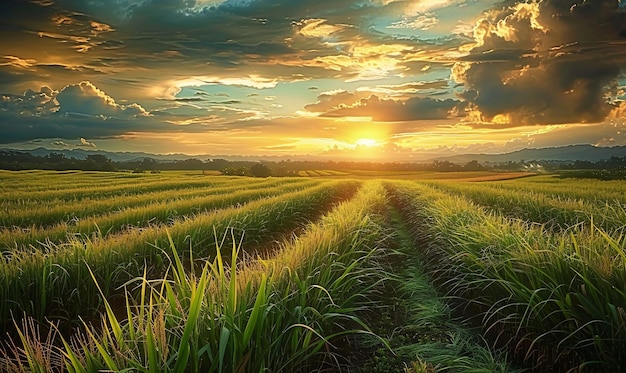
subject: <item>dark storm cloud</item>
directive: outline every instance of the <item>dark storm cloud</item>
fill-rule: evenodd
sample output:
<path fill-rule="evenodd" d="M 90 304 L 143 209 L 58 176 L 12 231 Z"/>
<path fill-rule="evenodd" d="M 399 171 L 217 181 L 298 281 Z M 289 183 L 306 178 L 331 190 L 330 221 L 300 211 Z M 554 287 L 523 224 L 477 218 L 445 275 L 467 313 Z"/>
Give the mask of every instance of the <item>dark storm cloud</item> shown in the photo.
<path fill-rule="evenodd" d="M 337 74 L 338 65 L 319 59 L 330 55 L 356 59 L 368 57 L 353 57 L 349 43 L 368 43 L 369 47 L 397 42 L 398 41 L 370 28 L 370 17 L 384 8 L 402 6 L 401 1 L 383 6 L 383 2 L 343 0 L 295 1 L 290 0 L 272 1 L 226 1 L 218 5 L 201 7 L 195 1 L 179 0 L 153 0 L 141 1 L 119 0 L 58 0 L 46 6 L 24 1 L 10 0 L 1 4 L 0 25 L 9 25 L 15 43 L 5 53 L 22 57 L 33 56 L 36 64 L 11 76 L 13 81 L 0 81 L 0 92 L 27 90 L 26 82 L 35 81 L 52 86 L 64 85 L 71 81 L 91 80 L 109 92 L 121 89 L 104 81 L 114 74 L 122 79 L 136 78 L 148 85 L 156 83 L 164 78 L 180 75 L 182 70 L 188 76 L 216 75 L 225 76 L 241 76 L 242 71 L 268 76 L 287 81 L 303 75 L 309 78 L 341 77 L 345 79 L 359 77 L 353 68 L 345 67 Z M 333 35 L 333 43 L 329 44 L 319 38 L 298 35 L 297 23 L 309 19 L 323 19 L 330 25 L 350 25 Z M 55 73 L 43 66 L 49 62 L 18 45 L 36 45 L 59 56 L 67 56 L 67 64 L 59 67 L 66 70 Z M 402 43 L 431 48 L 424 41 L 406 40 Z M 423 68 L 424 61 L 404 61 L 416 69 Z M 0 65 L 0 75 L 8 69 Z M 133 94 L 136 98 L 142 91 L 138 89 Z M 154 71 L 162 72 L 157 78 Z"/>
<path fill-rule="evenodd" d="M 0 94 L 0 143 L 8 143 L 31 140 L 41 138 L 75 138 L 79 136 L 87 136 L 91 138 L 96 138 L 106 136 L 118 136 L 128 132 L 138 131 L 164 130 L 173 127 L 156 121 L 139 105 L 134 103 L 127 105 L 117 104 L 115 100 L 89 82 L 84 81 L 80 83 L 68 85 L 57 91 L 45 86 L 38 91 L 28 90 L 21 95 L 7 94 Z"/>
<path fill-rule="evenodd" d="M 106 119 L 83 115 L 71 114 L 58 114 L 45 117 L 29 116 L 21 116 L 10 113 L 0 112 L 0 143 L 11 143 L 43 138 L 60 138 L 67 139 L 76 138 L 80 136 L 86 136 L 90 138 L 97 138 L 120 135 L 145 128 L 140 121 L 133 121 L 111 118 L 113 119 Z"/>
<path fill-rule="evenodd" d="M 561 0 L 546 0 L 536 3 L 518 3 L 493 11 L 477 23 L 474 30 L 475 44 L 468 55 L 453 67 L 453 77 L 465 85 L 465 91 L 461 94 L 482 116 L 482 120 L 490 121 L 500 115 L 499 120 L 505 117 L 508 125 L 572 123 L 577 122 L 599 122 L 605 119 L 614 108 L 609 102 L 617 85 L 617 79 L 623 72 L 626 61 L 626 14 L 617 0 L 591 0 L 583 1 Z"/>
<path fill-rule="evenodd" d="M 366 116 L 371 118 L 375 121 L 387 122 L 402 121 L 425 120 L 446 119 L 453 115 L 453 111 L 460 103 L 459 101 L 450 99 L 442 100 L 428 98 L 421 98 L 417 97 L 402 101 L 391 99 L 382 99 L 375 95 L 373 95 L 368 98 L 362 99 L 352 106 L 344 107 L 340 107 L 327 112 L 321 116 L 326 117 Z"/>
<path fill-rule="evenodd" d="M 455 115 L 462 110 L 463 103 L 457 100 L 448 99 L 444 100 L 434 99 L 427 97 L 413 97 L 405 99 L 382 98 L 371 92 L 352 92 L 341 91 L 337 92 L 324 93 L 318 96 L 318 102 L 305 106 L 306 110 L 318 113 L 322 117 L 332 118 L 337 117 L 370 117 L 375 121 L 387 122 L 404 121 L 445 119 Z"/>

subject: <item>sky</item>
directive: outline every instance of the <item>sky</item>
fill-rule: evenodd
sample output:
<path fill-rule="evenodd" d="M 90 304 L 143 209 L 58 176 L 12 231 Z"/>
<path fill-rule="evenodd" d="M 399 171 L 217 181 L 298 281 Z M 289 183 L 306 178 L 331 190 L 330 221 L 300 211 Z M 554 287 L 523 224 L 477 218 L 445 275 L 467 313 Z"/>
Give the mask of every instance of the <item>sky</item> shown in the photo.
<path fill-rule="evenodd" d="M 531 2 L 470 0 L 19 0 L 3 0 L 0 6 L 0 148 L 85 149 L 115 151 L 138 151 L 163 154 L 270 156 L 399 161 L 466 153 L 502 153 L 521 149 L 580 144 L 603 146 L 626 145 L 626 0 L 543 0 Z"/>

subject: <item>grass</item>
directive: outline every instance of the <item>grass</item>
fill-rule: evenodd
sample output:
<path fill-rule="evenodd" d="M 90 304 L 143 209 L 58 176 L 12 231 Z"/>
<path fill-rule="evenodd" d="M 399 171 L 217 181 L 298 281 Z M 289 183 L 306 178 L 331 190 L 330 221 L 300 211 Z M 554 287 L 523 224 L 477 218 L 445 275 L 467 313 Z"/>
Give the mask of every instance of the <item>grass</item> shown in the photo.
<path fill-rule="evenodd" d="M 499 345 L 511 345 L 511 353 L 524 363 L 538 369 L 595 369 L 618 368 L 624 364 L 619 353 L 626 345 L 625 283 L 625 242 L 623 232 L 617 231 L 610 234 L 597 227 L 576 226 L 562 233 L 549 232 L 540 226 L 533 226 L 486 211 L 463 198 L 448 195 L 421 185 L 396 185 L 399 191 L 395 195 L 407 219 L 416 222 L 413 226 L 415 235 L 427 242 L 429 259 L 425 265 L 439 278 L 440 285 L 460 301 L 476 322 L 482 325 L 485 333 Z"/>
<path fill-rule="evenodd" d="M 420 246 L 415 244 L 408 229 L 398 211 L 391 208 L 387 225 L 392 233 L 392 245 L 395 249 L 395 259 L 388 261 L 387 271 L 394 274 L 387 282 L 386 288 L 380 295 L 380 307 L 371 313 L 373 330 L 388 339 L 392 350 L 385 348 L 377 348 L 372 358 L 362 365 L 360 371 L 364 373 L 392 372 L 510 372 L 517 371 L 508 365 L 503 351 L 492 352 L 486 342 L 467 325 L 452 316 L 449 300 L 439 294 L 434 287 L 422 264 L 422 254 Z M 365 340 L 363 348 L 368 348 L 372 341 Z"/>
<path fill-rule="evenodd" d="M 6 333 L 0 360 L 1 371 L 257 371 L 460 372 L 515 371 L 508 362 L 533 371 L 622 371 L 625 364 L 621 352 L 626 346 L 626 229 L 623 216 L 626 185 L 623 181 L 562 180 L 548 175 L 531 176 L 524 174 L 353 171 L 347 176 L 365 181 L 350 180 L 328 170 L 312 170 L 321 177 L 258 180 L 173 173 L 139 175 L 89 172 L 0 172 L 0 211 L 6 212 L 3 222 L 20 228 L 5 231 L 0 265 L 0 313 Z M 36 239 L 27 241 L 28 229 Z"/>
<path fill-rule="evenodd" d="M 214 260 L 205 262 L 198 270 L 187 271 L 171 240 L 172 261 L 166 277 L 157 281 L 142 276 L 129 283 L 136 286 L 137 298 L 132 291 L 127 291 L 123 317 L 117 316 L 111 305 L 105 302 L 106 311 L 98 328 L 84 322 L 79 332 L 70 337 L 63 337 L 53 331 L 48 337 L 39 336 L 31 321 L 26 321 L 20 333 L 20 342 L 8 345 L 0 362 L 4 371 L 40 371 L 62 369 L 73 372 L 83 372 L 99 370 L 153 372 L 246 371 L 307 371 L 326 366 L 341 366 L 340 362 L 333 353 L 333 341 L 354 333 L 370 333 L 353 311 L 367 304 L 368 293 L 382 280 L 376 258 L 385 254 L 377 244 L 381 227 L 371 216 L 383 201 L 380 185 L 366 188 L 353 200 L 338 207 L 316 224 L 311 224 L 303 235 L 286 244 L 271 258 L 237 264 L 239 247 L 235 245 L 231 251 L 230 267 L 224 264 L 221 245 Z"/>
<path fill-rule="evenodd" d="M 461 195 L 479 204 L 512 218 L 518 218 L 534 223 L 544 224 L 555 229 L 565 229 L 580 224 L 588 226 L 594 225 L 608 231 L 622 228 L 626 222 L 626 205 L 608 199 L 598 200 L 602 193 L 596 193 L 596 201 L 577 198 L 569 198 L 559 194 L 554 195 L 534 190 L 518 190 L 514 191 L 508 188 L 500 188 L 491 184 L 477 184 L 433 182 L 429 184 L 449 193 Z"/>
<path fill-rule="evenodd" d="M 0 225 L 6 227 L 19 227 L 26 228 L 30 227 L 45 228 L 63 222 L 71 226 L 80 220 L 89 217 L 93 217 L 104 214 L 114 213 L 133 208 L 158 203 L 168 203 L 172 204 L 177 201 L 186 200 L 196 197 L 225 194 L 232 192 L 243 184 L 246 190 L 275 186 L 279 184 L 287 184 L 292 181 L 276 180 L 251 180 L 242 181 L 240 185 L 233 185 L 232 180 L 226 180 L 221 183 L 205 183 L 191 187 L 185 184 L 179 185 L 174 184 L 167 188 L 157 191 L 139 194 L 131 194 L 126 191 L 118 196 L 105 198 L 98 198 L 98 194 L 71 202 L 58 200 L 48 201 L 33 200 L 29 203 L 13 204 L 5 203 L 2 209 L 3 215 L 0 219 Z"/>
<path fill-rule="evenodd" d="M 298 181 L 291 183 L 284 182 L 280 183 L 252 184 L 247 187 L 240 185 L 232 185 L 226 189 L 221 188 L 217 191 L 208 190 L 204 194 L 183 199 L 156 201 L 147 205 L 123 208 L 123 200 L 114 203 L 120 209 L 112 213 L 95 216 L 84 219 L 77 219 L 69 223 L 64 222 L 50 227 L 39 228 L 35 226 L 27 229 L 9 229 L 0 232 L 0 247 L 4 247 L 10 251 L 14 248 L 35 247 L 41 242 L 59 243 L 73 236 L 90 236 L 94 233 L 101 235 L 108 235 L 122 231 L 131 227 L 148 227 L 183 219 L 187 216 L 195 215 L 212 210 L 245 203 L 252 200 L 275 196 L 284 193 L 317 185 L 319 183 Z"/>
<path fill-rule="evenodd" d="M 0 309 L 5 329 L 12 313 L 17 314 L 26 313 L 41 321 L 46 317 L 74 321 L 77 315 L 95 313 L 101 301 L 91 282 L 84 280 L 89 277 L 85 263 L 91 268 L 106 294 L 112 294 L 117 287 L 142 273 L 146 265 L 151 271 L 150 276 L 162 273 L 165 265 L 162 251 L 156 247 L 168 247 L 168 234 L 181 251 L 195 244 L 194 254 L 199 258 L 215 255 L 214 232 L 232 229 L 240 233 L 246 232 L 241 243 L 246 245 L 257 246 L 280 238 L 281 233 L 285 233 L 308 221 L 309 217 L 327 210 L 335 203 L 352 195 L 358 184 L 353 182 L 337 181 L 303 190 L 280 194 L 274 197 L 252 201 L 238 207 L 231 207 L 195 216 L 189 219 L 178 221 L 169 226 L 159 226 L 143 230 L 134 230 L 109 237 L 76 239 L 62 245 L 50 244 L 46 250 L 24 251 L 14 251 L 0 263 L 0 294 L 4 301 Z"/>

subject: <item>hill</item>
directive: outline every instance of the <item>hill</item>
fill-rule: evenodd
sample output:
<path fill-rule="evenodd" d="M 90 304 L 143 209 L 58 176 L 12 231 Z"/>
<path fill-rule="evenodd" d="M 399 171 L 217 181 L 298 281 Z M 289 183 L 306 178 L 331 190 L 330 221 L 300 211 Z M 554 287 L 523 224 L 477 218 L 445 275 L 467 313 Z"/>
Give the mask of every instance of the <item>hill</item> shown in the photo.
<path fill-rule="evenodd" d="M 500 163 L 526 161 L 548 161 L 571 162 L 578 160 L 595 162 L 613 157 L 622 157 L 626 156 L 626 146 L 604 147 L 598 147 L 591 145 L 569 145 L 571 146 L 540 148 L 528 148 L 508 153 L 498 154 L 466 154 L 443 157 L 439 157 L 432 160 L 447 161 L 454 163 L 463 164 L 475 160 L 481 163 Z"/>

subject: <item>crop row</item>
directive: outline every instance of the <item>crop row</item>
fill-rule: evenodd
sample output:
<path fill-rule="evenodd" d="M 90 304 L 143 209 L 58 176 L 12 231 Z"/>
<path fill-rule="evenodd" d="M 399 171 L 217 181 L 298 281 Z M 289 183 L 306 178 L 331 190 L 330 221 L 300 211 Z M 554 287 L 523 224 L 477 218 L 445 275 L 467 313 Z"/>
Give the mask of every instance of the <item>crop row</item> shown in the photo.
<path fill-rule="evenodd" d="M 226 187 L 232 184 L 232 180 L 217 178 L 213 180 L 204 180 L 200 183 L 196 182 L 189 184 L 189 179 L 174 181 L 170 180 L 155 190 L 142 190 L 144 184 L 142 180 L 138 180 L 128 185 L 117 185 L 118 189 L 115 194 L 105 193 L 108 188 L 110 192 L 111 183 L 105 186 L 96 184 L 91 181 L 83 183 L 83 188 L 89 188 L 92 192 L 75 196 L 63 196 L 59 198 L 51 198 L 42 190 L 39 196 L 44 198 L 36 199 L 34 195 L 23 189 L 16 189 L 16 192 L 28 195 L 29 199 L 4 199 L 0 204 L 0 211 L 7 215 L 19 217 L 22 213 L 28 215 L 28 210 L 39 209 L 43 206 L 53 209 L 67 208 L 68 212 L 72 208 L 83 209 L 91 205 L 96 205 L 106 203 L 125 206 L 121 202 L 133 203 L 134 200 L 149 200 L 151 196 L 155 200 L 163 199 L 178 193 L 198 193 L 215 188 Z M 245 184 L 262 182 L 257 179 L 241 183 Z M 49 193 L 58 193 L 53 189 L 49 189 Z M 5 219 L 3 225 L 11 224 Z M 23 224 L 17 221 L 17 225 Z"/>
<path fill-rule="evenodd" d="M 432 275 L 456 299 L 462 301 L 463 309 L 477 315 L 476 320 L 482 324 L 486 334 L 498 344 L 510 346 L 511 354 L 534 368 L 546 371 L 565 371 L 569 369 L 588 369 L 622 371 L 626 366 L 622 352 L 626 346 L 626 237 L 619 229 L 610 234 L 597 227 L 576 226 L 562 233 L 551 231 L 488 211 L 459 195 L 451 195 L 422 184 L 396 182 L 390 186 L 397 206 L 411 224 L 415 236 L 426 248 L 423 254 Z"/>
<path fill-rule="evenodd" d="M 34 191 L 42 190 L 59 189 L 69 186 L 75 186 L 82 183 L 95 184 L 113 183 L 118 184 L 122 184 L 149 177 L 153 179 L 166 178 L 166 175 L 152 175 L 124 173 L 76 171 L 56 172 L 36 170 L 22 171 L 8 171 L 0 170 L 0 192 L 9 192 L 16 189 Z"/>
<path fill-rule="evenodd" d="M 532 190 L 514 190 L 483 183 L 457 183 L 433 182 L 429 184 L 444 191 L 462 195 L 479 204 L 512 218 L 518 218 L 532 222 L 565 229 L 580 224 L 590 226 L 591 224 L 609 231 L 622 228 L 626 223 L 626 206 L 616 201 L 611 202 L 605 201 L 601 204 L 597 202 L 591 202 L 585 199 L 564 198 L 559 195 L 552 195 Z"/>
<path fill-rule="evenodd" d="M 596 179 L 563 179 L 550 175 L 541 175 L 529 178 L 504 181 L 496 183 L 490 183 L 491 186 L 509 190 L 515 192 L 522 190 L 546 194 L 562 199 L 582 199 L 589 203 L 597 203 L 601 205 L 615 202 L 626 204 L 626 190 L 623 180 L 603 181 L 599 181 Z"/>
<path fill-rule="evenodd" d="M 53 334 L 47 339 L 26 321 L 20 335 L 24 345 L 23 352 L 15 347 L 0 358 L 0 367 L 6 371 L 21 371 L 65 370 L 79 372 L 106 370 L 114 371 L 129 370 L 140 372 L 259 371 L 309 371 L 336 365 L 332 342 L 347 334 L 369 332 L 353 311 L 368 303 L 368 294 L 384 277 L 377 260 L 383 252 L 380 248 L 381 227 L 371 216 L 384 208 L 384 192 L 379 184 L 370 184 L 353 199 L 340 205 L 318 223 L 309 225 L 303 234 L 269 258 L 235 266 L 237 250 L 232 250 L 231 267 L 225 266 L 219 249 L 215 260 L 207 262 L 197 274 L 186 271 L 172 241 L 168 248 L 160 247 L 173 259 L 167 275 L 157 282 L 142 275 L 132 283 L 139 287 L 139 292 L 128 291 L 122 309 L 124 317 L 115 314 L 113 306 L 107 303 L 101 326 L 95 328 L 86 323 L 80 326 L 80 333 L 71 338 Z M 195 243 L 192 250 L 208 251 L 203 244 Z M 258 206 L 247 213 L 258 211 Z M 319 190 L 329 190 L 326 185 Z"/>
<path fill-rule="evenodd" d="M 163 251 L 157 247 L 169 247 L 167 238 L 169 234 L 177 248 L 182 251 L 191 246 L 197 247 L 192 254 L 198 257 L 214 256 L 218 234 L 230 228 L 238 232 L 246 231 L 240 242 L 248 246 L 259 246 L 274 239 L 330 208 L 332 204 L 348 197 L 354 193 L 358 183 L 346 181 L 336 181 L 289 192 L 274 191 L 274 195 L 221 209 L 197 214 L 170 224 L 138 229 L 130 229 L 122 233 L 103 237 L 77 238 L 62 244 L 49 244 L 45 250 L 16 250 L 5 256 L 0 264 L 0 296 L 3 300 L 0 315 L 7 326 L 11 310 L 18 314 L 24 312 L 41 320 L 45 317 L 65 318 L 72 321 L 82 311 L 96 309 L 100 301 L 93 283 L 85 280 L 90 276 L 87 267 L 91 268 L 97 281 L 107 295 L 126 282 L 142 274 L 147 267 L 150 275 L 162 273 L 165 265 L 165 256 L 172 253 Z"/>
<path fill-rule="evenodd" d="M 0 198 L 4 201 L 4 206 L 8 203 L 26 205 L 33 202 L 56 201 L 77 201 L 87 198 L 111 198 L 128 195 L 133 195 L 170 189 L 180 189 L 194 187 L 209 187 L 215 185 L 224 185 L 228 183 L 232 183 L 233 179 L 229 177 L 217 178 L 208 178 L 202 177 L 178 179 L 170 174 L 167 178 L 163 176 L 153 177 L 146 176 L 140 180 L 129 180 L 122 183 L 118 181 L 109 183 L 98 183 L 93 180 L 55 189 L 53 184 L 37 191 L 25 190 L 18 188 L 13 189 L 0 194 Z M 57 177 L 52 177 L 53 180 Z"/>
<path fill-rule="evenodd" d="M 41 192 L 52 193 L 56 195 L 63 194 L 62 191 L 77 192 L 94 187 L 101 187 L 105 188 L 114 187 L 128 187 L 137 186 L 137 181 L 154 183 L 156 182 L 173 181 L 172 177 L 168 175 L 152 175 L 138 176 L 131 178 L 116 177 L 116 174 L 112 173 L 107 177 L 98 177 L 95 175 L 83 174 L 65 175 L 48 171 L 39 177 L 34 177 L 17 173 L 14 174 L 12 179 L 8 179 L 2 189 L 2 195 L 11 195 L 18 191 L 32 194 L 36 197 L 42 196 L 47 197 Z"/>
<path fill-rule="evenodd" d="M 98 220 L 103 215 L 133 214 L 129 211 L 146 211 L 157 208 L 163 210 L 167 206 L 171 206 L 172 217 L 179 216 L 190 212 L 183 205 L 195 199 L 198 204 L 197 212 L 203 210 L 202 200 L 210 196 L 225 195 L 239 192 L 265 188 L 273 188 L 279 185 L 286 187 L 297 184 L 302 180 L 295 179 L 284 180 L 270 179 L 259 180 L 251 179 L 246 179 L 236 183 L 219 184 L 211 186 L 203 185 L 192 188 L 181 186 L 175 188 L 146 193 L 117 196 L 113 198 L 102 198 L 82 200 L 74 202 L 66 202 L 54 203 L 53 201 L 41 202 L 34 206 L 27 208 L 19 206 L 3 211 L 5 215 L 0 218 L 0 226 L 8 227 L 13 235 L 20 227 L 29 230 L 44 229 L 54 225 L 67 225 L 69 233 L 74 230 L 70 227 L 84 224 L 84 218 L 91 218 L 87 221 L 99 225 L 106 233 L 107 229 L 102 227 Z"/>

